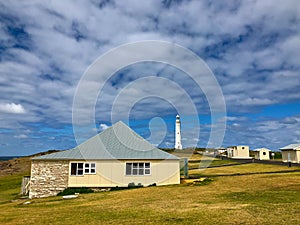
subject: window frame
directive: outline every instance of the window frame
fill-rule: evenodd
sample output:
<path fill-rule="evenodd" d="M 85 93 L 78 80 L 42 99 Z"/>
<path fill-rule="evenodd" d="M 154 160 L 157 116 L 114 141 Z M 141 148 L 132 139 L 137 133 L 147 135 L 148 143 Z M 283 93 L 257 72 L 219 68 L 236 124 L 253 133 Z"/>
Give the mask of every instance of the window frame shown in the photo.
<path fill-rule="evenodd" d="M 151 176 L 151 162 L 143 162 L 137 161 L 139 162 L 125 162 L 125 176 Z"/>
<path fill-rule="evenodd" d="M 85 162 L 84 165 L 84 174 L 90 175 L 92 174 L 96 174 L 96 163 L 94 162 Z M 89 165 L 88 166 L 88 167 L 85 166 Z M 88 172 L 85 171 L 88 170 Z"/>
<path fill-rule="evenodd" d="M 92 175 L 96 174 L 96 163 L 94 162 L 70 162 L 70 176 L 77 176 Z M 88 169 L 88 172 L 86 172 L 86 169 Z M 85 166 L 88 165 L 88 167 Z M 80 168 L 79 166 L 80 164 Z"/>

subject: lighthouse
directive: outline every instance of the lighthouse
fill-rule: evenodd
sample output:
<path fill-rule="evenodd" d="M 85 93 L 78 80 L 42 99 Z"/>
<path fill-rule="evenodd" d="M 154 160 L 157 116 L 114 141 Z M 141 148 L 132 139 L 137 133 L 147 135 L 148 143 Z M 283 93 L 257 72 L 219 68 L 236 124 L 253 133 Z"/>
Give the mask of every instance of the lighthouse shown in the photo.
<path fill-rule="evenodd" d="M 181 127 L 180 116 L 178 115 L 176 116 L 175 129 L 175 149 L 180 149 L 180 150 L 182 149 L 181 138 Z"/>

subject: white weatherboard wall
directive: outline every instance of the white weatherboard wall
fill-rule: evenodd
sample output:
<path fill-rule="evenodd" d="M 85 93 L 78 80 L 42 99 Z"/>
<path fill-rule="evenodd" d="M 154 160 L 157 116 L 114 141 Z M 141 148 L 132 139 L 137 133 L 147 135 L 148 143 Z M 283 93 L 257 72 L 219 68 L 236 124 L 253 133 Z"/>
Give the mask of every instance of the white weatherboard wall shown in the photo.
<path fill-rule="evenodd" d="M 289 161 L 293 163 L 300 163 L 300 150 L 283 150 L 282 153 L 282 161 L 285 162 L 289 162 Z"/>
<path fill-rule="evenodd" d="M 180 184 L 180 169 L 179 160 L 101 160 L 96 162 L 96 174 L 88 174 L 81 176 L 75 176 L 69 175 L 69 179 L 68 186 L 71 187 L 117 187 L 115 186 L 123 187 L 127 187 L 129 183 L 140 184 L 147 186 L 155 183 L 157 185 Z M 137 176 L 126 175 L 126 162 L 150 162 L 151 166 L 151 175 L 135 175 Z M 81 161 L 71 161 L 74 162 L 83 162 Z"/>

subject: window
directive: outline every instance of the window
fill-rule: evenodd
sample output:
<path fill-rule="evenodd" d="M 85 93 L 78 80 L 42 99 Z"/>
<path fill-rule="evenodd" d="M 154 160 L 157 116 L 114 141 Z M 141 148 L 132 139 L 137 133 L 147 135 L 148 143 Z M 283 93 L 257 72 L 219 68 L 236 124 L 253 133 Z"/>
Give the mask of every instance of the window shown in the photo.
<path fill-rule="evenodd" d="M 150 165 L 149 161 L 148 163 L 139 162 L 136 162 L 132 163 L 126 163 L 126 175 L 150 175 Z"/>
<path fill-rule="evenodd" d="M 266 155 L 266 152 L 263 152 L 263 155 Z"/>
<path fill-rule="evenodd" d="M 96 164 L 94 163 L 85 163 L 85 168 L 84 173 L 87 174 L 95 174 L 96 172 Z"/>
<path fill-rule="evenodd" d="M 85 174 L 96 174 L 96 164 L 94 163 L 71 163 L 71 175 L 79 176 L 83 176 Z"/>
<path fill-rule="evenodd" d="M 71 163 L 71 175 L 75 175 L 79 176 L 83 175 L 83 163 Z"/>

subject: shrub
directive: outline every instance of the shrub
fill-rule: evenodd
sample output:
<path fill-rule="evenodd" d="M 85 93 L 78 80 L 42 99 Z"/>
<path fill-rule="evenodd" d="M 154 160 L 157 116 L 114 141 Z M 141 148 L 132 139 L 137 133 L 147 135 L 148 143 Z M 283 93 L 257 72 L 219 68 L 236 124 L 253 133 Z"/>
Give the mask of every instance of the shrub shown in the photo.
<path fill-rule="evenodd" d="M 274 152 L 275 154 L 274 158 L 277 159 L 282 159 L 282 153 L 280 152 Z M 271 158 L 272 158 L 272 157 L 271 156 Z"/>
<path fill-rule="evenodd" d="M 133 182 L 128 184 L 128 188 L 137 188 L 142 187 L 144 186 L 140 183 L 137 184 L 137 185 Z"/>
<path fill-rule="evenodd" d="M 86 187 L 83 187 L 79 188 L 67 188 L 63 191 L 57 194 L 57 196 L 73 195 L 73 194 L 77 193 L 82 194 L 87 193 L 91 193 L 95 192 L 91 189 Z"/>

